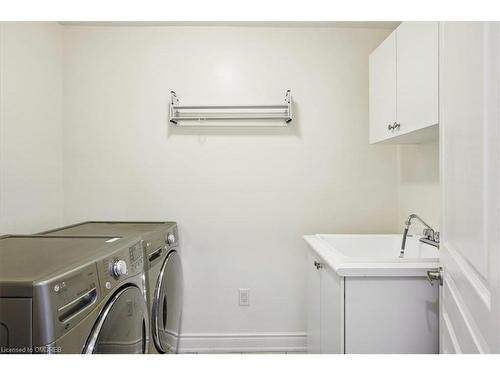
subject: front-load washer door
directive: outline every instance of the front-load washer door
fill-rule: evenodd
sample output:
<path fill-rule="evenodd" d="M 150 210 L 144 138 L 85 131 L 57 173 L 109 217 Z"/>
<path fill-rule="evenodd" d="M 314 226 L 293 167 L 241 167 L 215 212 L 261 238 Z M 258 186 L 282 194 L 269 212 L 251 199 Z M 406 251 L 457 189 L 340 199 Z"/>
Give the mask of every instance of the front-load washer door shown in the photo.
<path fill-rule="evenodd" d="M 155 346 L 160 353 L 176 353 L 178 348 L 179 335 L 180 329 L 183 298 L 183 282 L 181 261 L 178 252 L 173 249 L 167 256 L 162 266 L 157 282 L 154 295 L 152 307 L 152 333 Z"/>
<path fill-rule="evenodd" d="M 148 349 L 148 330 L 147 307 L 143 295 L 138 287 L 130 285 L 119 290 L 110 300 L 99 316 L 95 324 L 84 350 L 85 354 L 97 353 L 120 354 L 137 354 L 146 353 Z"/>

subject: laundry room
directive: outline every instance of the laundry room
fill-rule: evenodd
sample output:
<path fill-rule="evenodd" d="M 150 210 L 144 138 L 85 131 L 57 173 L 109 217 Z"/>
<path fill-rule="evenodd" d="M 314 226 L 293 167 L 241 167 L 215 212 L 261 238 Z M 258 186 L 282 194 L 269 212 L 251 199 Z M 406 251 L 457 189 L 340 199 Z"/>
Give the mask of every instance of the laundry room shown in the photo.
<path fill-rule="evenodd" d="M 65 20 L 0 20 L 0 353 L 92 354 L 197 354 L 274 354 L 281 358 L 301 354 L 399 354 L 500 353 L 500 258 L 499 183 L 500 23 L 399 19 L 395 21 L 367 20 L 172 20 L 166 21 L 60 18 Z"/>

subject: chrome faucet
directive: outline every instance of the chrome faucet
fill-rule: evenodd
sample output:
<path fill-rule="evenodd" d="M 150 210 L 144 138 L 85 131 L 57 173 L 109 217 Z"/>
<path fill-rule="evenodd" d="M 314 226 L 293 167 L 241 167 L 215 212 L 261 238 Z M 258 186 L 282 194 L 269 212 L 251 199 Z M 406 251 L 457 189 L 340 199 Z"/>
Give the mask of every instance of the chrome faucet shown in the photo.
<path fill-rule="evenodd" d="M 405 246 L 409 228 L 413 219 L 417 219 L 419 221 L 426 227 L 423 232 L 423 236 L 418 240 L 429 245 L 439 248 L 440 234 L 431 227 L 419 217 L 415 214 L 411 214 L 405 222 L 405 227 L 401 247 L 399 258 L 403 258 L 404 256 Z"/>

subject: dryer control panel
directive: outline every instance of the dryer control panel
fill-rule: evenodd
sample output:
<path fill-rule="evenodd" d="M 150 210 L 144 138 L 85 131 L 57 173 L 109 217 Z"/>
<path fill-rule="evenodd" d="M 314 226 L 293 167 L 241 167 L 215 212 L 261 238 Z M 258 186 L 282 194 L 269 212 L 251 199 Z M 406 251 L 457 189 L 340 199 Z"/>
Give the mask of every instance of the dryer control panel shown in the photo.
<path fill-rule="evenodd" d="M 177 225 L 173 225 L 168 231 L 165 236 L 165 241 L 166 245 L 170 248 L 177 246 L 179 242 L 178 236 L 178 232 Z"/>

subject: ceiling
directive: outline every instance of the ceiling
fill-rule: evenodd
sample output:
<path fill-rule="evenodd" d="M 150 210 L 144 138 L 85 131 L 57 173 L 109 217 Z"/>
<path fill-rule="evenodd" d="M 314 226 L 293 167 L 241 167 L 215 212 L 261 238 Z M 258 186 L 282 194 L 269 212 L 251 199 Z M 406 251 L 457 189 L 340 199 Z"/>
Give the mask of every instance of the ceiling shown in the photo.
<path fill-rule="evenodd" d="M 144 27 L 167 26 L 195 26 L 214 27 L 218 26 L 227 27 L 293 27 L 316 28 L 331 28 L 335 27 L 344 28 L 365 28 L 394 29 L 401 23 L 396 21 L 59 21 L 60 24 L 66 26 L 123 26 Z"/>

